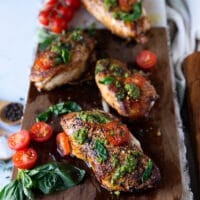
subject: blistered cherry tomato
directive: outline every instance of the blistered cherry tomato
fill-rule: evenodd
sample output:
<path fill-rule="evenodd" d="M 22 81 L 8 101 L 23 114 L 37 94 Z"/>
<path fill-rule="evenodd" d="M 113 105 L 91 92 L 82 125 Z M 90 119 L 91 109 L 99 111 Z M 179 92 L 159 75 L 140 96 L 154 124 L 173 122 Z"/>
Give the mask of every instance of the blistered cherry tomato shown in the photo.
<path fill-rule="evenodd" d="M 13 134 L 10 136 L 9 136 L 8 140 L 8 144 L 11 149 L 16 150 L 24 149 L 24 148 L 28 147 L 28 146 L 30 143 L 30 135 L 28 131 L 26 130 L 22 130 L 18 132 Z"/>
<path fill-rule="evenodd" d="M 44 142 L 46 141 L 52 136 L 53 132 L 53 128 L 48 124 L 44 122 L 37 122 L 34 124 L 33 125 L 30 130 L 30 134 L 31 138 L 32 139 L 37 142 Z"/>
<path fill-rule="evenodd" d="M 112 121 L 106 124 L 105 125 L 106 132 L 105 133 L 107 140 L 114 145 L 116 145 L 117 146 L 127 142 L 129 138 L 129 134 L 130 134 L 128 129 L 126 125 L 124 124 L 119 124 L 121 123 L 117 120 L 113 120 L 115 121 Z"/>
<path fill-rule="evenodd" d="M 144 50 L 142 51 L 137 55 L 136 60 L 137 64 L 142 68 L 145 69 L 149 69 L 155 66 L 157 62 L 157 58 L 156 54 L 151 51 L 147 50 Z"/>
<path fill-rule="evenodd" d="M 37 152 L 32 148 L 28 148 L 26 149 L 20 150 L 15 153 L 12 158 L 12 160 L 14 164 L 17 168 L 24 169 L 28 169 L 32 168 L 35 164 L 37 160 Z"/>

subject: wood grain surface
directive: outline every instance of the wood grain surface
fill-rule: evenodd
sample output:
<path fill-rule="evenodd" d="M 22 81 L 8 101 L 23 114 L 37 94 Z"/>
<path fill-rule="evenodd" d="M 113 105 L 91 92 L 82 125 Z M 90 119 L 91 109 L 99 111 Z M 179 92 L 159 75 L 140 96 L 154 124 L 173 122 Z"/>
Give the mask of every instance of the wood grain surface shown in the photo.
<path fill-rule="evenodd" d="M 194 139 L 195 143 L 196 159 L 197 159 L 198 167 L 198 172 L 199 182 L 200 180 L 200 52 L 196 52 L 186 58 L 183 64 L 184 72 L 186 78 L 187 84 L 187 89 L 186 87 L 187 93 L 187 100 L 188 110 L 190 122 L 190 133 Z"/>
<path fill-rule="evenodd" d="M 55 136 L 61 129 L 58 118 L 51 119 L 50 124 L 55 128 L 54 137 L 44 144 L 33 143 L 31 144 L 37 151 L 39 155 L 38 165 L 54 160 L 71 163 L 85 169 L 87 173 L 83 182 L 79 185 L 64 191 L 45 196 L 40 196 L 36 199 L 55 200 L 59 200 L 63 199 L 70 200 L 106 200 L 110 199 L 133 200 L 176 200 L 181 199 L 182 193 L 182 185 L 180 165 L 179 154 L 178 136 L 174 110 L 173 95 L 167 40 L 166 30 L 163 28 L 152 28 L 149 34 L 149 42 L 143 45 L 132 43 L 128 43 L 124 40 L 112 35 L 109 31 L 103 30 L 97 30 L 96 37 L 98 42 L 97 49 L 97 57 L 102 57 L 102 55 L 119 59 L 132 65 L 129 66 L 135 66 L 135 56 L 143 49 L 148 49 L 156 53 L 158 57 L 158 61 L 156 67 L 151 70 L 147 71 L 149 77 L 156 89 L 159 97 L 148 118 L 142 119 L 139 121 L 133 121 L 120 117 L 115 111 L 111 109 L 111 113 L 119 117 L 128 127 L 141 143 L 144 152 L 153 159 L 160 169 L 162 177 L 161 182 L 155 190 L 149 191 L 141 194 L 127 193 L 121 193 L 118 198 L 114 195 L 102 188 L 96 179 L 93 173 L 84 162 L 75 158 L 69 157 L 65 159 L 61 158 L 56 151 Z M 93 77 L 94 62 L 88 64 L 89 73 L 93 76 L 91 80 L 83 81 L 73 84 L 69 84 L 49 92 L 38 92 L 32 83 L 30 87 L 24 117 L 22 128 L 29 129 L 34 122 L 36 115 L 46 110 L 50 105 L 67 100 L 73 100 L 80 104 L 84 110 L 90 110 L 96 108 L 102 109 L 101 96 Z M 15 169 L 12 178 L 16 178 L 17 170 Z M 80 79 L 84 80 L 86 75 Z"/>

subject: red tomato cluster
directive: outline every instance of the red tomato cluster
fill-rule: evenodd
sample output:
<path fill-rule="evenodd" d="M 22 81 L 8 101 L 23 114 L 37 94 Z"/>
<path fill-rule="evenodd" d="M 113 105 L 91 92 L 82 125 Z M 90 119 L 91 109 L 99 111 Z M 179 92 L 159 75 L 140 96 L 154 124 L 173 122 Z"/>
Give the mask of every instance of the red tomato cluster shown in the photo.
<path fill-rule="evenodd" d="M 14 164 L 17 168 L 24 169 L 28 169 L 32 168 L 35 164 L 37 160 L 37 153 L 34 149 L 29 147 L 30 141 L 33 140 L 37 142 L 44 142 L 48 140 L 52 135 L 53 133 L 53 129 L 51 126 L 44 122 L 37 122 L 31 127 L 30 131 L 24 130 L 22 130 L 18 132 L 11 135 L 8 139 L 8 144 L 11 149 L 16 150 L 16 153 L 14 154 L 12 159 Z"/>
<path fill-rule="evenodd" d="M 45 4 L 44 9 L 41 10 L 39 14 L 39 19 L 40 23 L 50 30 L 55 33 L 60 33 L 68 28 L 68 22 L 72 20 L 74 13 L 80 6 L 80 0 L 48 0 Z"/>

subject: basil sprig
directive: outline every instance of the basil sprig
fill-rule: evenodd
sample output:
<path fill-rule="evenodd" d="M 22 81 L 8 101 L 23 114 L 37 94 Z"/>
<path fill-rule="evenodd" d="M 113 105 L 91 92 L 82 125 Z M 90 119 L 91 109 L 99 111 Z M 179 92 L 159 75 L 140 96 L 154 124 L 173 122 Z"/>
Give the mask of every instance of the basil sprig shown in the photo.
<path fill-rule="evenodd" d="M 36 120 L 37 122 L 42 121 L 48 122 L 46 121 L 48 121 L 50 116 L 52 115 L 50 114 L 53 114 L 57 116 L 63 114 L 71 112 L 78 112 L 82 110 L 82 108 L 75 102 L 71 101 L 67 101 L 67 102 L 58 103 L 58 104 L 51 106 L 50 106 L 46 112 L 43 112 L 38 115 L 37 114 Z"/>
<path fill-rule="evenodd" d="M 69 164 L 54 162 L 48 164 L 37 167 L 31 170 L 18 170 L 18 178 L 7 185 L 0 191 L 0 199 L 5 200 L 24 200 L 26 196 L 27 198 L 32 200 L 36 198 L 34 196 L 35 190 L 39 191 L 44 194 L 48 194 L 52 192 L 57 191 L 63 190 L 69 188 L 78 184 L 82 181 L 85 175 L 85 171 L 78 168 Z"/>

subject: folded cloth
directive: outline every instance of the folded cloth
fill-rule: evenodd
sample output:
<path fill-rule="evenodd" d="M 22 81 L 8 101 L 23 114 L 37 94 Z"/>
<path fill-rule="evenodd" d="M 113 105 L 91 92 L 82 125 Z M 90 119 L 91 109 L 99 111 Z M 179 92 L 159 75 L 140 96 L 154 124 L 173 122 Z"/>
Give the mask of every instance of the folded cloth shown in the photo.
<path fill-rule="evenodd" d="M 186 84 L 182 69 L 182 63 L 185 58 L 196 50 L 200 50 L 200 44 L 196 47 L 196 41 L 200 39 L 200 24 L 198 21 L 200 18 L 200 14 L 199 10 L 200 6 L 200 1 L 198 0 L 186 1 L 188 0 L 168 0 L 167 11 L 167 15 L 168 21 L 172 21 L 176 26 L 177 31 L 174 38 L 171 42 L 171 55 L 173 67 L 173 70 L 175 74 L 176 91 L 176 98 L 175 103 L 177 118 L 177 122 L 179 134 L 179 142 L 181 165 L 183 185 L 183 189 L 182 200 L 188 200 L 193 199 L 193 195 L 189 186 L 190 180 L 187 167 L 186 152 L 186 148 L 184 142 L 184 133 L 182 127 L 183 127 L 182 122 L 180 115 L 180 110 L 183 104 L 185 93 Z"/>

